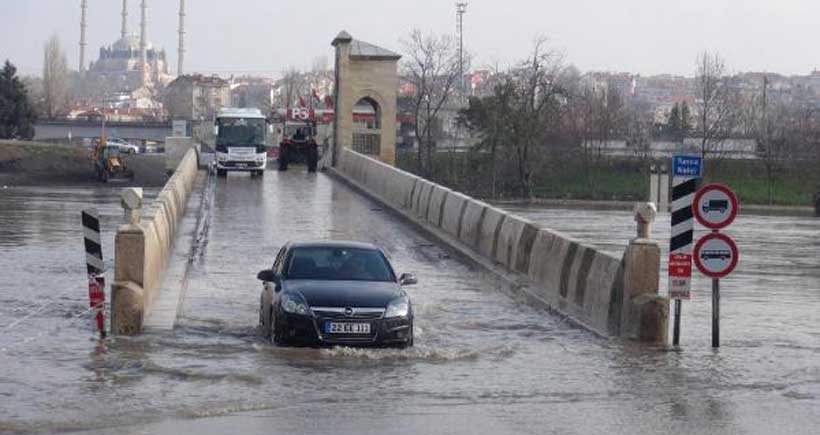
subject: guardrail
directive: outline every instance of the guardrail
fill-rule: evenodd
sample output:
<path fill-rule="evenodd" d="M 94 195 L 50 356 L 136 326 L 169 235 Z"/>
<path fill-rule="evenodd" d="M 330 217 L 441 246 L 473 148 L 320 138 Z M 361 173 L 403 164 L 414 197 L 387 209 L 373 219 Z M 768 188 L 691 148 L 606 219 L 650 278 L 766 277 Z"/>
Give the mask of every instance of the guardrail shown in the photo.
<path fill-rule="evenodd" d="M 192 190 L 198 173 L 198 155 L 195 149 L 188 149 L 173 175 L 153 202 L 144 221 L 136 220 L 119 228 L 115 238 L 115 275 L 112 287 L 111 318 L 111 333 L 116 334 L 127 335 L 141 332 L 145 316 L 150 311 L 167 267 L 171 248 L 178 224 L 184 214 L 188 197 Z"/>
<path fill-rule="evenodd" d="M 663 344 L 667 342 L 669 299 L 658 295 L 660 252 L 658 243 L 643 236 L 632 240 L 622 258 L 617 258 L 555 231 L 540 226 L 533 222 L 348 149 L 341 149 L 336 167 L 329 169 L 332 173 L 420 226 L 439 239 L 488 268 L 509 278 L 516 283 L 514 289 L 532 303 L 560 312 L 590 330 L 605 336 L 623 337 L 650 343 Z"/>

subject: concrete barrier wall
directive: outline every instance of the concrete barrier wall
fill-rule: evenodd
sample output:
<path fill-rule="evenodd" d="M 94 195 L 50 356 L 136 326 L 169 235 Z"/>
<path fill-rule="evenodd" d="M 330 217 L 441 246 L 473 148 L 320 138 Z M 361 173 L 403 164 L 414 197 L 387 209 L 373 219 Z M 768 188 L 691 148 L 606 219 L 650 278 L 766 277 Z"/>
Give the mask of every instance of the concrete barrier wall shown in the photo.
<path fill-rule="evenodd" d="M 198 169 L 198 155 L 194 149 L 188 149 L 174 173 L 148 209 L 144 219 L 137 225 L 128 224 L 119 228 L 115 240 L 115 280 L 112 285 L 111 328 L 113 334 L 133 334 L 141 331 L 144 319 L 152 307 L 169 261 L 172 244 L 179 222 L 184 214 L 187 200 L 196 180 Z"/>
<path fill-rule="evenodd" d="M 423 227 L 434 235 L 463 253 L 504 274 L 526 281 L 521 287 L 526 296 L 566 315 L 591 330 L 603 335 L 630 338 L 652 343 L 665 343 L 667 339 L 668 300 L 658 295 L 660 252 L 657 242 L 641 239 L 632 240 L 623 257 L 617 258 L 555 231 L 541 227 L 535 223 L 347 149 L 343 149 L 333 172 Z"/>

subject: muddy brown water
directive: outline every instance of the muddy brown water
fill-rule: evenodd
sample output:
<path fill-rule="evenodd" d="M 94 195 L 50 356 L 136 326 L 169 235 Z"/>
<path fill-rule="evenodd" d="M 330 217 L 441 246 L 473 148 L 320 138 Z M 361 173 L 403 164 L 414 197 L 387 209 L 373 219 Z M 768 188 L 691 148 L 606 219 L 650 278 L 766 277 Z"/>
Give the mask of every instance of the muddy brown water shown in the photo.
<path fill-rule="evenodd" d="M 724 283 L 723 347 L 716 351 L 709 348 L 708 298 L 703 281 L 696 281 L 695 299 L 685 305 L 683 347 L 679 350 L 647 348 L 595 336 L 557 317 L 517 302 L 498 290 L 496 281 L 373 202 L 324 175 L 269 171 L 263 179 L 234 174 L 216 183 L 210 229 L 200 254 L 192 264 L 179 327 L 172 333 L 96 341 L 87 320 L 71 318 L 87 306 L 77 215 L 84 204 L 97 204 L 103 213 L 106 253 L 112 252 L 113 232 L 121 218 L 116 191 L 108 189 L 34 189 L 0 192 L 0 433 L 46 433 L 76 430 L 86 433 L 313 433 L 440 433 L 532 434 L 555 433 L 815 433 L 820 419 L 820 346 L 816 308 L 820 307 L 819 222 L 810 219 L 741 217 L 733 229 L 744 255 L 737 273 Z M 260 286 L 255 273 L 271 264 L 277 248 L 287 240 L 327 238 L 373 241 L 387 248 L 398 271 L 416 272 L 421 284 L 409 288 L 417 315 L 416 346 L 411 349 L 291 349 L 272 346 L 256 334 Z M 619 254 L 635 229 L 629 213 L 560 209 L 526 209 L 520 213 Z"/>

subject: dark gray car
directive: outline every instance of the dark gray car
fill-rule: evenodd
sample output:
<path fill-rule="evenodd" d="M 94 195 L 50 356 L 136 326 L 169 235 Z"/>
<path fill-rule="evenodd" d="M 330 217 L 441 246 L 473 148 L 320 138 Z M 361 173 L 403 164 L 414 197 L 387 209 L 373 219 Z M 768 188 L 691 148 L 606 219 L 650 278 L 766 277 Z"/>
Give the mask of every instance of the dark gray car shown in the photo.
<path fill-rule="evenodd" d="M 410 298 L 403 288 L 418 282 L 412 274 L 404 274 L 397 278 L 392 266 L 384 252 L 374 245 L 356 242 L 329 242 L 287 243 L 279 252 L 271 269 L 262 270 L 257 277 L 265 283 L 260 302 L 260 323 L 265 334 L 278 344 L 413 346 L 413 312 Z"/>

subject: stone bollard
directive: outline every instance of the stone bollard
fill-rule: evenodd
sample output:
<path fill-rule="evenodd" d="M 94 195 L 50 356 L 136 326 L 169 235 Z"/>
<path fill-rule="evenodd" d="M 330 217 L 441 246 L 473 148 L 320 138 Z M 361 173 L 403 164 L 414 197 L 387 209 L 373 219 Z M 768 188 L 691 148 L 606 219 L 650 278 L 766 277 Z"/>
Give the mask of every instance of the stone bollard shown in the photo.
<path fill-rule="evenodd" d="M 145 230 L 141 224 L 142 188 L 127 188 L 121 193 L 121 203 L 123 207 L 127 223 L 119 227 L 115 239 L 115 275 L 111 293 L 111 331 L 113 335 L 134 334 L 141 330 L 145 307 L 143 286 L 144 282 L 145 258 Z"/>
<path fill-rule="evenodd" d="M 121 204 L 124 210 L 124 216 L 127 223 L 133 225 L 139 225 L 141 218 L 143 200 L 143 188 L 124 188 L 121 194 Z"/>
<path fill-rule="evenodd" d="M 647 239 L 651 238 L 652 226 L 657 215 L 657 209 L 655 204 L 651 202 L 646 202 L 644 203 L 637 203 L 635 206 L 635 216 L 634 218 L 637 223 L 637 237 L 640 238 Z"/>
<path fill-rule="evenodd" d="M 624 254 L 622 262 L 623 268 L 624 290 L 621 318 L 621 336 L 638 340 L 642 342 L 657 344 L 667 344 L 668 337 L 669 299 L 658 294 L 660 274 L 660 247 L 657 241 L 651 239 L 651 227 L 657 212 L 653 203 L 636 204 L 635 210 L 636 214 L 635 219 L 638 224 L 638 237 L 631 240 Z"/>

